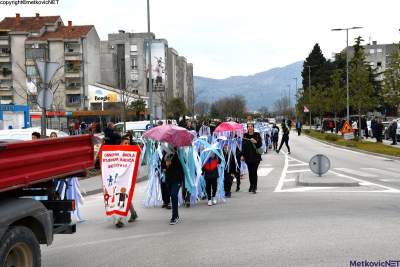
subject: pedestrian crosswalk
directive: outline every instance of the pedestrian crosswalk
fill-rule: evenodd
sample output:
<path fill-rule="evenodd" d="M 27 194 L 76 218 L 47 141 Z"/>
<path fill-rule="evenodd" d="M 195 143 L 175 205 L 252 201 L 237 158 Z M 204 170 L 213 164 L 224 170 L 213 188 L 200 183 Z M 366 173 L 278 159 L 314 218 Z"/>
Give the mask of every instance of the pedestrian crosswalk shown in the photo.
<path fill-rule="evenodd" d="M 363 177 L 396 177 L 394 178 L 400 177 L 400 172 L 394 168 L 381 169 L 375 168 L 362 168 L 358 169 L 342 168 L 333 168 L 336 170 L 356 175 Z"/>
<path fill-rule="evenodd" d="M 366 172 L 361 171 L 347 168 L 333 168 L 336 170 L 342 171 L 348 173 L 364 177 L 377 177 L 377 175 Z"/>

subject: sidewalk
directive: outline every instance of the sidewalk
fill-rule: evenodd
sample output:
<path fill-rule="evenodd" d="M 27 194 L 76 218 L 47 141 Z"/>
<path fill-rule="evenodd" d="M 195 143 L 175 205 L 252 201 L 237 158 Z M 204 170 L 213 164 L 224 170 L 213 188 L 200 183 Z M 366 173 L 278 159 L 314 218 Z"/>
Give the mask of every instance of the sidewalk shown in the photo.
<path fill-rule="evenodd" d="M 79 183 L 84 190 L 86 191 L 86 195 L 84 193 L 82 189 L 81 191 L 82 195 L 85 196 L 102 193 L 102 186 L 101 177 L 102 176 L 98 175 L 93 177 L 80 180 L 79 179 Z M 148 178 L 147 173 L 147 169 L 146 165 L 144 165 L 140 167 L 140 172 L 136 180 L 136 184 L 147 180 Z"/>

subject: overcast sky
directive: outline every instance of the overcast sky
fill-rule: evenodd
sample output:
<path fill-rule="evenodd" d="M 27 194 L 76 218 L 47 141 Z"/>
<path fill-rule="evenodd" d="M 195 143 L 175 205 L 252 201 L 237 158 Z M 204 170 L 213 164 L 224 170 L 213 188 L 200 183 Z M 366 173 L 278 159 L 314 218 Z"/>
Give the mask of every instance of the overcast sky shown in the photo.
<path fill-rule="evenodd" d="M 345 28 L 360 26 L 364 29 L 349 31 L 349 44 L 353 45 L 355 37 L 361 35 L 368 44 L 370 37 L 379 44 L 393 43 L 400 41 L 399 28 L 400 0 L 373 1 L 367 0 L 321 0 L 315 1 L 283 0 L 279 1 L 251 0 L 244 1 L 230 0 L 150 0 L 151 22 L 151 31 L 155 33 L 157 38 L 164 38 L 168 40 L 169 46 L 175 48 L 181 56 L 185 56 L 194 66 L 194 75 L 213 78 L 225 78 L 238 75 L 250 75 L 276 67 L 281 67 L 306 58 L 315 44 L 319 43 L 326 58 L 331 58 L 332 52 L 338 52 L 346 46 L 346 32 L 331 32 L 332 28 Z M 34 16 L 36 12 L 46 16 L 61 15 L 65 25 L 69 19 L 76 25 L 95 25 L 101 40 L 107 40 L 107 34 L 120 31 L 147 32 L 147 7 L 146 0 L 59 0 L 59 5 L 24 5 L 0 6 L 0 20 L 4 17 L 13 17 L 17 12 L 24 16 Z"/>

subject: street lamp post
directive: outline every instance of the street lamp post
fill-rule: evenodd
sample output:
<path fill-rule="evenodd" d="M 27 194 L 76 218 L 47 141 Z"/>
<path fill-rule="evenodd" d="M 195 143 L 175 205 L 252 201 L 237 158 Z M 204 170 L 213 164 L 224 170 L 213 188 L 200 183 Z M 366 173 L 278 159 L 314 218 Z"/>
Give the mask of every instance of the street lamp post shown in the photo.
<path fill-rule="evenodd" d="M 347 69 L 346 67 L 347 85 L 347 122 L 349 122 L 349 74 L 348 67 L 349 69 L 348 62 L 348 31 L 352 29 L 360 29 L 363 27 L 351 27 L 353 28 L 337 29 L 332 29 L 332 31 L 339 31 L 346 30 L 346 63 Z"/>
<path fill-rule="evenodd" d="M 298 105 L 297 100 L 297 78 L 292 78 L 296 80 L 296 107 Z M 295 117 L 297 123 L 297 109 L 295 109 Z"/>
<path fill-rule="evenodd" d="M 309 105 L 308 110 L 309 108 L 310 122 L 310 129 L 311 131 L 311 126 L 312 118 L 310 105 L 311 103 L 311 81 L 310 77 L 311 69 L 312 67 L 316 67 L 320 65 L 314 65 L 312 66 L 305 66 L 303 67 L 308 67 L 309 69 Z"/>
<path fill-rule="evenodd" d="M 147 8 L 148 28 L 148 40 L 149 66 L 148 65 L 149 73 L 149 99 L 150 119 L 149 117 L 150 123 L 150 128 L 153 128 L 153 113 L 152 92 L 152 77 L 151 52 L 151 43 L 150 24 L 150 13 L 149 0 L 147 0 Z"/>
<path fill-rule="evenodd" d="M 289 87 L 289 111 L 291 111 L 291 105 L 290 92 L 290 85 L 286 85 Z M 290 116 L 290 113 L 289 114 Z"/>
<path fill-rule="evenodd" d="M 284 108 L 284 118 L 286 122 L 286 90 L 284 90 L 284 92 L 285 96 L 283 100 Z"/>

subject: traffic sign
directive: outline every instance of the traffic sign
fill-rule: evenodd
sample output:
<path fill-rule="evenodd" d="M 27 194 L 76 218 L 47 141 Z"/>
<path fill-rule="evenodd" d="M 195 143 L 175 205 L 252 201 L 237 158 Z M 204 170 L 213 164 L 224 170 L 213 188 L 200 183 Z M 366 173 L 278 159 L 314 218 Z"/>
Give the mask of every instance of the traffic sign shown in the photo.
<path fill-rule="evenodd" d="M 304 108 L 304 112 L 309 112 L 309 110 L 305 105 Z"/>
<path fill-rule="evenodd" d="M 329 159 L 326 156 L 319 154 L 317 155 L 316 155 L 310 160 L 309 164 L 310 168 L 312 171 L 320 176 L 328 171 L 330 167 L 330 163 Z"/>
<path fill-rule="evenodd" d="M 57 62 L 38 61 L 37 62 L 36 60 L 36 64 L 39 71 L 40 75 L 42 79 L 45 84 L 49 84 L 51 79 L 59 67 L 60 64 Z"/>
<path fill-rule="evenodd" d="M 349 140 L 354 139 L 354 133 L 350 133 L 352 132 L 348 133 L 344 133 L 343 135 L 345 140 Z"/>
<path fill-rule="evenodd" d="M 49 108 L 52 104 L 53 100 L 53 95 L 52 91 L 46 88 L 47 89 L 41 89 L 43 90 L 39 91 L 37 98 L 37 102 L 40 107 L 40 108 L 45 109 Z M 43 100 L 46 99 L 46 101 Z"/>
<path fill-rule="evenodd" d="M 345 122 L 345 123 L 341 131 L 342 134 L 347 133 L 354 133 L 354 129 L 350 126 L 348 122 Z"/>

